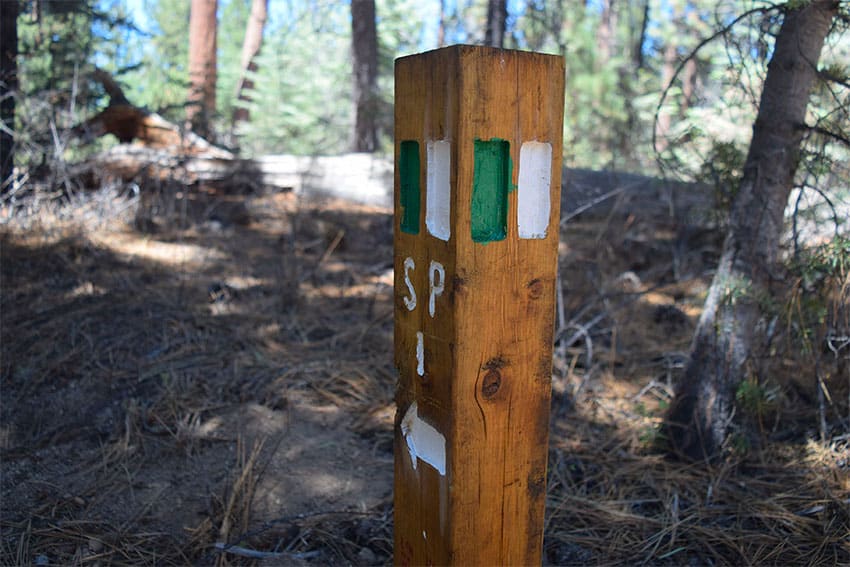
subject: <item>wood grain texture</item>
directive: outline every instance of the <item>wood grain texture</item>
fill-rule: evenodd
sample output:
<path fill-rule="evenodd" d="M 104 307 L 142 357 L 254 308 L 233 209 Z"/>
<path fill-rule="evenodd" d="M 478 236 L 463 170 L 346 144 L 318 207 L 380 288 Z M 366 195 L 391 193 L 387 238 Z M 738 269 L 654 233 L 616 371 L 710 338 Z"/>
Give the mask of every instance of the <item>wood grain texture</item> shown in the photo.
<path fill-rule="evenodd" d="M 455 46 L 397 60 L 396 65 L 396 160 L 402 140 L 418 140 L 423 164 L 428 140 L 448 140 L 451 144 L 451 237 L 445 242 L 429 234 L 424 225 L 427 204 L 422 190 L 420 234 L 414 235 L 400 231 L 399 174 L 395 180 L 395 362 L 399 372 L 395 445 L 395 563 L 401 565 L 505 565 L 540 564 L 546 479 L 554 301 L 561 175 L 552 173 L 550 221 L 546 239 L 519 239 L 517 227 L 517 191 L 509 191 L 505 239 L 482 243 L 473 241 L 471 221 L 476 141 L 499 139 L 509 142 L 512 189 L 517 186 L 520 145 L 527 141 L 549 142 L 552 147 L 552 172 L 561 172 L 564 70 L 561 57 L 480 47 Z M 445 476 L 420 460 L 415 468 L 400 423 L 414 401 L 420 418 L 445 436 L 447 469 Z M 433 298 L 434 315 L 429 314 L 430 288 L 434 287 L 433 261 L 444 267 L 444 290 Z M 417 333 L 423 333 L 422 365 L 417 359 Z M 411 287 L 417 295 L 416 308 L 409 309 Z M 420 186 L 425 187 L 426 171 L 422 167 Z"/>

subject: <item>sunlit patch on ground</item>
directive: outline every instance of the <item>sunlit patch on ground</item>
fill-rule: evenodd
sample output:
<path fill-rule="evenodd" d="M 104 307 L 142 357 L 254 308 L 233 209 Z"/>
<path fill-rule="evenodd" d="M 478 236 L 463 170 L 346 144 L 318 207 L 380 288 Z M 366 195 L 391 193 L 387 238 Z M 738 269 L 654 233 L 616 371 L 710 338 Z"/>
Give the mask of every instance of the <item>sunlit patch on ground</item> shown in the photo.
<path fill-rule="evenodd" d="M 114 563 L 187 564 L 213 562 L 227 545 L 284 553 L 296 563 L 389 563 L 392 550 L 392 436 L 396 374 L 392 366 L 392 249 L 389 211 L 337 202 L 314 204 L 277 192 L 215 201 L 215 195 L 197 196 L 195 207 L 167 206 L 176 216 L 151 216 L 143 198 L 96 195 L 97 206 L 81 203 L 6 221 L 2 228 L 2 288 L 0 292 L 2 375 L 2 563 L 27 563 L 42 555 L 57 565 L 95 556 Z M 783 385 L 781 403 L 764 416 L 764 447 L 715 465 L 686 465 L 663 457 L 660 424 L 680 375 L 710 276 L 710 259 L 720 239 L 705 238 L 695 247 L 671 248 L 676 230 L 657 217 L 624 219 L 616 215 L 603 219 L 575 218 L 563 228 L 560 256 L 561 281 L 553 390 L 545 559 L 550 564 L 647 563 L 651 564 L 838 563 L 849 561 L 847 546 L 850 465 L 847 434 L 819 441 L 814 382 L 802 363 L 789 355 L 777 362 L 777 382 Z M 830 374 L 830 419 L 846 415 L 844 381 Z M 214 223 L 203 211 L 219 211 Z"/>

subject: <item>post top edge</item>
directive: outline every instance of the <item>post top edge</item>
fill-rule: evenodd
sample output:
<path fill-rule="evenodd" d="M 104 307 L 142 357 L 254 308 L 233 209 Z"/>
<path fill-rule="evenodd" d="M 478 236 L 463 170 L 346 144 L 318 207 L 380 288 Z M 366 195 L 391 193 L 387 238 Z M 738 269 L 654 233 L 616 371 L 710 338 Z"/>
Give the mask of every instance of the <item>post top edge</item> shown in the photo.
<path fill-rule="evenodd" d="M 452 53 L 461 56 L 474 54 L 484 56 L 495 56 L 501 54 L 507 54 L 516 55 L 520 57 L 533 57 L 548 58 L 564 60 L 564 57 L 560 55 L 526 50 L 508 49 L 486 46 L 466 44 L 454 44 L 448 46 L 395 58 L 395 64 L 405 61 L 425 57 L 430 57 L 440 53 Z"/>

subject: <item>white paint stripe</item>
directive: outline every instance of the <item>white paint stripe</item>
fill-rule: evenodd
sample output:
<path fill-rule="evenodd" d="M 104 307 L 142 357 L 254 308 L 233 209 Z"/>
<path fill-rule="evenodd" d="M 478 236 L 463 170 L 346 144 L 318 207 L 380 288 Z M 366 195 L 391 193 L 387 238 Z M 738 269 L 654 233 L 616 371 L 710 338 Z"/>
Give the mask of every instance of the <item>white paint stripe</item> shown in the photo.
<path fill-rule="evenodd" d="M 550 186 L 552 171 L 552 149 L 551 144 L 543 142 L 526 142 L 521 145 L 520 154 L 518 189 L 518 227 L 519 237 L 523 239 L 544 239 L 547 233 L 551 208 L 550 197 Z"/>
<path fill-rule="evenodd" d="M 444 241 L 448 241 L 450 237 L 450 183 L 451 145 L 448 140 L 438 140 L 436 141 L 428 141 L 426 145 L 426 226 L 430 234 Z"/>
<path fill-rule="evenodd" d="M 417 374 L 420 376 L 424 376 L 424 336 L 422 332 L 417 332 L 416 335 L 417 342 L 416 346 Z"/>
<path fill-rule="evenodd" d="M 417 304 L 417 298 L 415 290 L 409 276 L 409 272 L 415 269 L 415 264 L 412 257 L 406 257 L 403 264 L 404 270 L 404 281 L 409 293 L 409 296 L 404 297 L 404 304 L 409 311 L 413 311 Z"/>
<path fill-rule="evenodd" d="M 446 457 L 445 438 L 431 425 L 419 418 L 417 402 L 413 401 L 401 422 L 401 432 L 405 439 L 411 457 L 413 469 L 417 468 L 417 458 L 431 465 L 442 475 L 446 475 Z"/>
<path fill-rule="evenodd" d="M 429 315 L 433 318 L 435 314 L 436 297 L 440 296 L 444 290 L 445 278 L 445 269 L 441 263 L 432 260 L 429 269 L 429 279 L 430 289 L 428 310 L 429 308 Z M 440 277 L 434 277 L 438 275 Z"/>

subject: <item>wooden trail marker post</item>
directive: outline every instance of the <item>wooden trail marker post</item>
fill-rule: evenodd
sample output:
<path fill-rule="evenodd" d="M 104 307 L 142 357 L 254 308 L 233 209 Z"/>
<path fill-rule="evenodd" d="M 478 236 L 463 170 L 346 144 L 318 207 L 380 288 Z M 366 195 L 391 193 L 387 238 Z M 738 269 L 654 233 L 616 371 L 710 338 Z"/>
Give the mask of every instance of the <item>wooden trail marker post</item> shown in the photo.
<path fill-rule="evenodd" d="M 541 563 L 546 476 L 560 193 L 564 82 L 564 65 L 562 57 L 481 47 L 454 46 L 396 60 L 394 268 L 395 272 L 395 363 L 400 372 L 395 433 L 395 563 L 401 565 L 525 565 Z"/>

